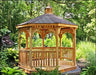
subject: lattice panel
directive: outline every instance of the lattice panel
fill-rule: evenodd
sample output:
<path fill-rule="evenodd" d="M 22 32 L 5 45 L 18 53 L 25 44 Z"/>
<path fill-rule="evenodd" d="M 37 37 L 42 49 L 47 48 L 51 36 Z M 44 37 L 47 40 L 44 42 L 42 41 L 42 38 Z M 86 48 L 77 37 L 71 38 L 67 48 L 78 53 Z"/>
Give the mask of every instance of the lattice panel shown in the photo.
<path fill-rule="evenodd" d="M 63 48 L 62 46 L 61 51 L 61 53 L 60 52 L 60 48 L 59 51 L 59 58 L 72 60 L 73 54 L 73 49 L 71 48 Z M 61 58 L 60 55 L 60 53 L 61 54 Z"/>

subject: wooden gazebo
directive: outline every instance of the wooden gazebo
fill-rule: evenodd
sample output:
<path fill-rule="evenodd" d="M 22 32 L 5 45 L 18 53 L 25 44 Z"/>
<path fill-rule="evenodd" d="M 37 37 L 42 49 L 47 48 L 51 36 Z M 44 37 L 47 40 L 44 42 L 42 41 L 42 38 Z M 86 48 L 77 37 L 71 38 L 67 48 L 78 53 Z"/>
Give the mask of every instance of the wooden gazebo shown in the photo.
<path fill-rule="evenodd" d="M 41 68 L 48 71 L 53 70 L 58 66 L 59 71 L 64 72 L 76 69 L 76 30 L 78 26 L 75 24 L 61 18 L 54 15 L 53 16 L 52 9 L 50 6 L 47 6 L 45 9 L 45 14 L 30 20 L 20 24 L 15 27 L 19 29 L 19 67 L 24 69 L 26 71 L 36 71 L 35 68 Z M 63 34 L 67 32 L 69 33 L 73 35 L 72 36 L 73 43 L 72 47 L 61 47 L 61 39 Z M 44 39 L 46 34 L 51 33 L 51 32 L 54 33 L 56 40 L 56 47 L 45 47 L 44 44 Z M 32 47 L 32 39 L 35 32 L 39 33 L 41 36 L 43 45 L 41 46 L 43 47 Z M 21 33 L 24 32 L 25 32 L 26 36 L 26 48 L 21 48 Z M 30 37 L 30 43 L 28 43 L 28 37 L 29 39 Z M 60 42 L 58 42 L 58 37 L 60 38 Z M 60 43 L 60 46 L 57 45 Z M 28 44 L 29 44 L 30 47 L 28 47 Z"/>

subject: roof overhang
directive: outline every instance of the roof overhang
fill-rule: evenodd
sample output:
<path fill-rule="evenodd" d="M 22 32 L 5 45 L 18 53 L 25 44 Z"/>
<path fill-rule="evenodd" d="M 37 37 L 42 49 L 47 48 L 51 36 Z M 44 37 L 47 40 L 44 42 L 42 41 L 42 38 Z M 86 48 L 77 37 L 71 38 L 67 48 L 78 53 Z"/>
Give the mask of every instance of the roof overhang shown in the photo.
<path fill-rule="evenodd" d="M 76 25 L 67 24 L 57 23 L 38 23 L 40 24 L 36 23 L 34 24 L 27 24 L 21 25 L 17 25 L 16 28 L 21 28 L 25 27 L 36 26 L 36 27 L 39 26 L 48 26 L 61 27 L 73 27 L 77 29 L 79 27 Z"/>

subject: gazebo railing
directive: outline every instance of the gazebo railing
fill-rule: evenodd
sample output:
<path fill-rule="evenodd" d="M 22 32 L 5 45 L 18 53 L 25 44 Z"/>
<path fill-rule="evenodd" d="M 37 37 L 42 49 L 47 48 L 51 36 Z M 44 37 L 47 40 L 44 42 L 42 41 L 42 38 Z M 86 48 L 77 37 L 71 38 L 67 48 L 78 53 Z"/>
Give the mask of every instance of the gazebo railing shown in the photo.
<path fill-rule="evenodd" d="M 60 47 L 59 50 L 59 56 L 60 60 L 64 62 L 63 64 L 69 65 L 73 65 L 73 48 L 71 47 Z M 63 61 L 69 61 L 67 63 Z"/>
<path fill-rule="evenodd" d="M 33 47 L 32 50 L 32 59 L 31 64 L 32 62 L 31 66 L 34 67 L 38 67 L 42 66 L 43 67 L 48 67 L 46 66 L 50 67 L 54 67 L 57 66 L 56 63 L 56 47 L 42 47 L 44 48 L 38 47 Z M 63 61 L 63 65 L 64 64 L 69 65 L 73 65 L 73 60 L 72 62 L 73 58 L 73 48 L 71 48 L 61 47 L 61 48 L 59 46 L 59 51 L 58 55 L 59 53 L 59 57 L 61 60 L 59 61 Z M 30 55 L 30 49 L 20 49 L 19 52 L 19 64 L 24 67 L 28 67 L 26 68 L 30 67 L 29 61 L 30 63 L 29 55 L 30 57 L 29 53 Z M 60 54 L 60 49 L 61 49 L 61 57 Z M 65 61 L 68 61 L 68 63 L 64 62 Z"/>
<path fill-rule="evenodd" d="M 29 57 L 29 50 L 21 50 L 23 49 L 19 50 L 19 65 L 23 67 L 29 67 L 29 60 L 30 62 Z"/>
<path fill-rule="evenodd" d="M 56 66 L 56 47 L 42 47 L 44 48 L 40 47 L 36 47 L 34 48 L 33 46 L 32 51 L 32 66 L 35 67 L 40 67 L 40 66 L 44 67 L 48 66 L 52 67 Z"/>
<path fill-rule="evenodd" d="M 53 67 L 51 66 L 56 66 L 56 51 L 32 51 L 32 66 L 35 67 L 40 67 L 40 66 L 44 67 L 48 66 Z"/>
<path fill-rule="evenodd" d="M 40 66 L 44 67 L 48 66 L 49 67 L 55 67 L 56 65 L 56 47 L 52 47 L 52 48 L 50 47 L 46 48 L 47 47 L 43 48 L 38 47 L 40 48 L 37 47 L 36 48 L 32 48 L 32 67 L 40 67 Z M 23 66 L 24 67 L 29 67 L 29 63 L 30 59 L 29 58 L 30 50 L 28 49 L 20 49 L 19 52 L 19 58 L 20 56 L 19 60 L 19 64 Z"/>
<path fill-rule="evenodd" d="M 68 48 L 68 47 L 61 47 L 61 48 L 59 48 L 59 51 L 60 51 L 60 49 L 61 49 L 61 59 L 69 59 L 69 60 L 72 60 L 72 55 L 73 55 L 73 48 Z M 60 54 L 60 53 L 59 53 Z M 60 55 L 59 56 L 60 56 Z"/>

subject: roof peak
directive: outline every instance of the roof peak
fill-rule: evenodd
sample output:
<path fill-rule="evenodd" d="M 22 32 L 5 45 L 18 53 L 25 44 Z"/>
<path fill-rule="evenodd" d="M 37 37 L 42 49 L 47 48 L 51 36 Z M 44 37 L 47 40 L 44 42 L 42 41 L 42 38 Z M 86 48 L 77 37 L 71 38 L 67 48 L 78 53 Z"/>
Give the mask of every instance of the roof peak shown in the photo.
<path fill-rule="evenodd" d="M 50 7 L 50 3 L 48 3 L 48 5 L 45 9 L 45 14 L 53 14 L 53 10 L 51 6 Z"/>

